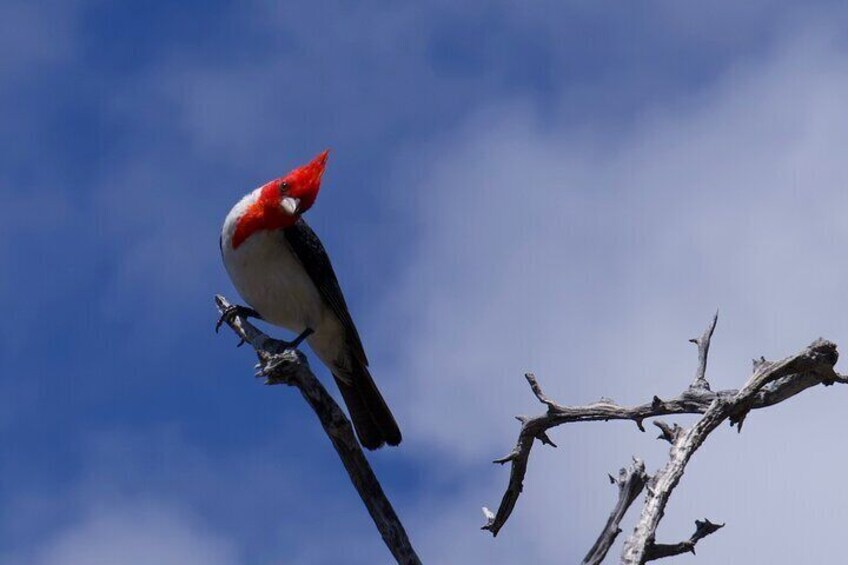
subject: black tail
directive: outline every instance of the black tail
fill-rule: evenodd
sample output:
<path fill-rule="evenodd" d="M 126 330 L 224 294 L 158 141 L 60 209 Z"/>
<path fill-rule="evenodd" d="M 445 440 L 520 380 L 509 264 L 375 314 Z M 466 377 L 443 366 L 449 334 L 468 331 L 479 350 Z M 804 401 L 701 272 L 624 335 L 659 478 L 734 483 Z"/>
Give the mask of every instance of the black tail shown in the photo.
<path fill-rule="evenodd" d="M 334 375 L 336 381 L 348 410 L 358 437 L 362 445 L 371 451 L 387 444 L 394 446 L 401 442 L 402 436 L 398 426 L 392 414 L 372 378 L 367 367 L 356 362 L 357 367 L 351 373 L 347 382 Z"/>

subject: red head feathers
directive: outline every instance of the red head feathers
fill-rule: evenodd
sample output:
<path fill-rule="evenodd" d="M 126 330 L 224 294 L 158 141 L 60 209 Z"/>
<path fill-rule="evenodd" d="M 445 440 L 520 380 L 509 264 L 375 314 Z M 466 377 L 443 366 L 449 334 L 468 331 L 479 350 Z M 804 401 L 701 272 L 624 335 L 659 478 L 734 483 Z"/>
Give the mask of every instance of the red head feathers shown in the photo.
<path fill-rule="evenodd" d="M 329 152 L 325 150 L 317 156 L 309 163 L 293 170 L 286 175 L 267 183 L 260 188 L 258 197 L 245 210 L 238 221 L 232 239 L 232 247 L 236 248 L 255 232 L 262 230 L 284 229 L 294 224 L 302 214 L 312 207 L 317 197 Z"/>
<path fill-rule="evenodd" d="M 298 203 L 295 213 L 300 214 L 310 209 L 314 203 L 318 193 L 322 176 L 324 172 L 329 150 L 325 150 L 309 163 L 292 171 L 284 177 L 277 179 L 283 198 L 287 197 L 297 199 Z"/>

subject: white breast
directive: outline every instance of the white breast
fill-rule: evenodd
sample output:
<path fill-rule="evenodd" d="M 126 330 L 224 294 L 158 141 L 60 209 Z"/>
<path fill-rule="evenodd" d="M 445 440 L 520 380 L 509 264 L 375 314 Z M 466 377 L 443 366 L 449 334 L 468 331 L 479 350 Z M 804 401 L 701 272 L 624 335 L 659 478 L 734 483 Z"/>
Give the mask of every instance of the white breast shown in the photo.
<path fill-rule="evenodd" d="M 344 327 L 325 303 L 316 287 L 286 241 L 284 235 L 277 231 L 261 231 L 253 234 L 236 249 L 232 248 L 231 239 L 234 233 L 238 219 L 258 196 L 258 189 L 235 205 L 226 218 L 222 231 L 222 252 L 224 265 L 235 287 L 247 304 L 259 312 L 263 319 L 298 334 L 308 327 L 315 332 L 308 340 L 309 345 L 324 363 L 343 378 L 349 361 Z"/>
<path fill-rule="evenodd" d="M 326 308 L 317 289 L 279 231 L 261 231 L 253 234 L 236 249 L 232 249 L 231 240 L 239 216 L 255 199 L 257 193 L 252 193 L 236 205 L 227 217 L 222 230 L 222 251 L 224 264 L 238 292 L 249 305 L 260 313 L 266 321 L 298 333 L 309 327 L 317 332 Z"/>

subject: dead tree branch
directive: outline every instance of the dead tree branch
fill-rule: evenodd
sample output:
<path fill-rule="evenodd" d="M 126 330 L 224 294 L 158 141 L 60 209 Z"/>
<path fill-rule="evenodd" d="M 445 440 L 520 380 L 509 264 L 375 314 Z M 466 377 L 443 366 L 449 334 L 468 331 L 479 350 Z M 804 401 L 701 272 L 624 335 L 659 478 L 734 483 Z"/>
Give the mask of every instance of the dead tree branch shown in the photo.
<path fill-rule="evenodd" d="M 649 546 L 645 562 L 649 561 L 677 555 L 688 552 L 695 554 L 695 546 L 699 540 L 713 533 L 724 526 L 726 524 L 715 524 L 706 519 L 702 521 L 696 520 L 696 529 L 692 536 L 687 540 L 676 544 L 653 544 Z"/>
<path fill-rule="evenodd" d="M 621 530 L 619 525 L 624 516 L 631 505 L 643 490 L 648 480 L 648 476 L 645 470 L 644 462 L 636 458 L 628 468 L 620 469 L 618 478 L 609 477 L 611 483 L 617 484 L 619 491 L 619 498 L 601 534 L 582 562 L 583 565 L 596 565 L 602 563 L 611 547 Z"/>
<path fill-rule="evenodd" d="M 224 320 L 239 337 L 254 348 L 259 358 L 257 377 L 265 377 L 267 385 L 284 384 L 296 387 L 315 413 L 338 454 L 353 484 L 371 516 L 385 543 L 398 563 L 405 565 L 420 565 L 420 560 L 414 550 L 402 524 L 363 453 L 349 420 L 310 369 L 306 357 L 296 349 L 287 349 L 285 342 L 270 338 L 245 319 L 237 315 Z M 219 311 L 222 315 L 231 305 L 224 297 L 217 295 L 215 299 Z"/>
<path fill-rule="evenodd" d="M 690 339 L 690 342 L 698 345 L 698 368 L 696 373 L 696 377 L 691 386 L 693 388 L 704 388 L 709 390 L 709 384 L 706 379 L 706 374 L 707 360 L 711 339 L 717 324 L 718 312 L 716 312 L 710 324 L 702 335 L 698 338 Z"/>
<path fill-rule="evenodd" d="M 535 396 L 547 408 L 545 413 L 534 417 L 519 417 L 522 424 L 516 445 L 508 455 L 494 461 L 500 464 L 511 463 L 508 485 L 496 513 L 484 509 L 488 522 L 482 527 L 496 536 L 511 514 L 522 490 L 530 453 L 536 438 L 544 444 L 554 445 L 547 436 L 548 429 L 573 422 L 632 420 L 642 432 L 644 419 L 675 414 L 702 414 L 700 418 L 690 429 L 655 421 L 661 432 L 660 438 L 671 443 L 669 462 L 647 482 L 647 496 L 640 518 L 633 533 L 625 543 L 622 563 L 638 564 L 695 549 L 696 542 L 720 528 L 709 521 L 698 522 L 695 534 L 688 540 L 677 544 L 665 545 L 655 543 L 656 531 L 672 491 L 678 483 L 692 455 L 722 422 L 728 421 L 739 429 L 750 411 L 774 405 L 818 384 L 848 383 L 848 379 L 833 370 L 838 357 L 835 344 L 820 338 L 797 354 L 777 362 L 754 360 L 754 373 L 741 389 L 713 392 L 706 378 L 707 359 L 710 343 L 717 321 L 717 313 L 702 336 L 691 341 L 698 346 L 699 360 L 695 378 L 691 385 L 678 396 L 667 400 L 654 396 L 650 402 L 630 407 L 619 405 L 608 399 L 584 406 L 569 407 L 558 404 L 544 395 L 534 374 L 525 375 Z M 617 528 L 617 511 L 623 515 L 632 502 L 623 505 L 621 493 L 619 502 L 601 536 L 583 562 L 596 564 L 605 557 L 606 549 L 598 560 L 596 550 L 601 548 L 610 535 L 608 528 Z"/>

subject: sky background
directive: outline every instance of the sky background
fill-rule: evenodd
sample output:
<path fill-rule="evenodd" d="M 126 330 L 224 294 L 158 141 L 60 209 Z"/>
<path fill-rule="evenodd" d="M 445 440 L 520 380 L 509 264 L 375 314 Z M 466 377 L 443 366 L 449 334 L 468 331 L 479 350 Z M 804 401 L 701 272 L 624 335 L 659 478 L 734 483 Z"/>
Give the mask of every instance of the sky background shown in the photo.
<path fill-rule="evenodd" d="M 379 382 L 404 431 L 404 444 L 369 456 L 425 563 L 576 563 L 592 545 L 615 499 L 606 477 L 639 455 L 651 473 L 664 463 L 668 447 L 629 423 L 573 425 L 550 433 L 560 447 L 534 449 L 522 499 L 497 540 L 481 530 L 483 505 L 497 507 L 509 470 L 490 463 L 512 449 L 519 428 L 512 415 L 542 412 L 521 375 L 534 370 L 547 393 L 563 404 L 584 404 L 605 396 L 627 404 L 677 394 L 692 380 L 697 354 L 689 342 L 720 308 L 708 374 L 714 387 L 737 387 L 749 376 L 752 357 L 782 358 L 822 336 L 848 348 L 846 149 L 848 145 L 848 10 L 838 2 L 644 2 L 389 3 L 145 2 L 3 0 L 0 9 L 0 278 L 5 323 L 0 328 L 0 562 L 38 565 L 122 564 L 388 563 L 390 558 L 314 417 L 294 390 L 263 387 L 252 378 L 253 356 L 227 331 L 215 336 L 213 294 L 237 298 L 220 262 L 217 237 L 226 212 L 245 192 L 332 148 L 322 193 L 309 218 L 331 255 Z M 673 498 L 657 537 L 671 543 L 690 536 L 698 517 L 728 524 L 680 563 L 830 563 L 842 554 L 848 499 L 839 476 L 848 462 L 844 431 L 846 390 L 820 388 L 747 419 L 743 435 L 722 426 L 697 454 Z"/>

